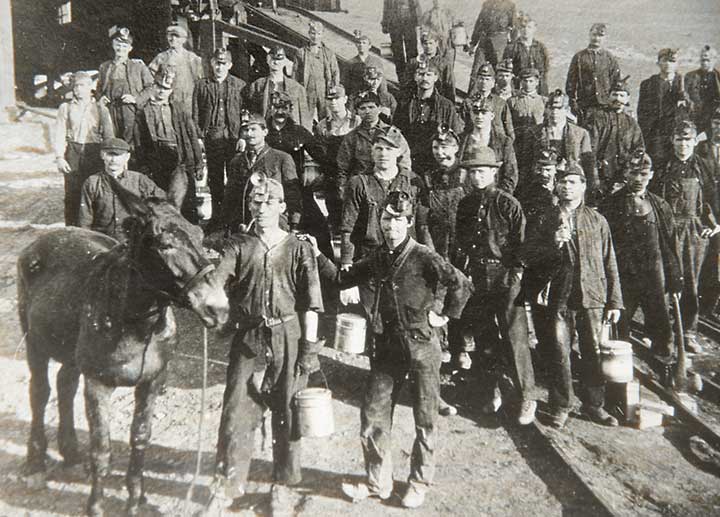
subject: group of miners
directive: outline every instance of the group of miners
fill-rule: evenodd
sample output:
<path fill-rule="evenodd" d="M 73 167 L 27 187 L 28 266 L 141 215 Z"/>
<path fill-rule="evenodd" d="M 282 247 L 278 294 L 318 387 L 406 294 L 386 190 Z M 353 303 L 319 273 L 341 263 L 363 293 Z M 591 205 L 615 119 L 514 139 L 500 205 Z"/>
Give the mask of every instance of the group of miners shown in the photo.
<path fill-rule="evenodd" d="M 549 388 L 547 424 L 564 428 L 573 405 L 573 361 L 579 372 L 581 413 L 598 424 L 615 427 L 619 421 L 606 410 L 599 351 L 607 327 L 617 325 L 618 335 L 627 337 L 636 310 L 641 307 L 654 354 L 667 365 L 674 361 L 675 341 L 668 296 L 679 298 L 685 349 L 698 354 L 702 349 L 696 337 L 699 313 L 714 314 L 720 293 L 720 198 L 720 79 L 713 47 L 702 47 L 699 68 L 685 75 L 677 71 L 678 49 L 661 49 L 657 57 L 659 72 L 641 83 L 636 120 L 628 109 L 631 93 L 617 58 L 604 47 L 609 28 L 601 22 L 590 26 L 588 46 L 572 57 L 564 91 L 548 85 L 549 52 L 535 37 L 537 23 L 508 0 L 485 0 L 470 39 L 460 46 L 451 33 L 458 25 L 440 0 L 423 15 L 416 0 L 385 0 L 381 29 L 388 34 L 399 81 L 397 88 L 384 78 L 384 60 L 375 55 L 368 35 L 355 31 L 356 55 L 342 75 L 334 52 L 323 41 L 323 24 L 310 22 L 307 45 L 290 58 L 282 46 L 266 52 L 268 74 L 248 84 L 232 74 L 233 52 L 219 47 L 204 70 L 201 59 L 187 48 L 188 30 L 176 23 L 167 28 L 168 47 L 148 65 L 129 57 L 134 39 L 127 28 L 115 28 L 109 36 L 114 58 L 100 65 L 96 88 L 88 72 L 73 74 L 73 99 L 59 107 L 55 143 L 58 169 L 65 175 L 65 222 L 123 239 L 122 221 L 128 214 L 105 176 L 109 175 L 140 197 L 164 196 L 192 222 L 198 223 L 194 186 L 206 173 L 213 213 L 204 230 L 227 236 L 222 252 L 236 263 L 228 288 L 233 311 L 230 359 L 218 444 L 213 502 L 222 506 L 243 495 L 253 449 L 252 435 L 267 407 L 272 410 L 274 474 L 273 507 L 282 508 L 286 487 L 301 482 L 299 433 L 292 414 L 292 398 L 320 366 L 317 357 L 324 344 L 318 313 L 340 301 L 367 319 L 367 347 L 371 368 L 361 412 L 361 435 L 367 482 L 342 487 L 350 499 L 388 498 L 393 492 L 391 434 L 393 409 L 405 380 L 410 384 L 416 432 L 408 488 L 402 497 L 403 507 L 420 507 L 433 478 L 438 416 L 457 413 L 440 395 L 440 370 L 444 362 L 461 371 L 480 371 L 482 411 L 491 414 L 510 406 L 522 426 L 536 417 L 536 377 Z M 460 49 L 475 55 L 467 98 L 456 99 L 454 62 Z"/>

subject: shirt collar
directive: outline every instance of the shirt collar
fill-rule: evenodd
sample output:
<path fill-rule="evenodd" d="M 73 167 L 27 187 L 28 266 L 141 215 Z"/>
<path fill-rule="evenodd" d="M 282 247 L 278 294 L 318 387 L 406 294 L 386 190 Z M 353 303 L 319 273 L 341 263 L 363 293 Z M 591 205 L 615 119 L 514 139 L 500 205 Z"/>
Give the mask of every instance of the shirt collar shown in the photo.
<path fill-rule="evenodd" d="M 403 252 L 406 247 L 408 243 L 410 238 L 409 233 L 402 243 L 395 248 L 394 250 L 390 250 L 386 242 L 384 245 L 384 250 L 391 256 L 395 257 L 399 255 Z"/>

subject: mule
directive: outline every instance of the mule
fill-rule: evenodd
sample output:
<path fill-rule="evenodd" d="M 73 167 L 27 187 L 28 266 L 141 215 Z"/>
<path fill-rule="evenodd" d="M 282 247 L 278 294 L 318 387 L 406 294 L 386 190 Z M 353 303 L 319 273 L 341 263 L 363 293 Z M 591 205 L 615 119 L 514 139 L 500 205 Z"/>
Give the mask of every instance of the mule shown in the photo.
<path fill-rule="evenodd" d="M 22 251 L 18 260 L 18 302 L 20 322 L 26 337 L 27 359 L 30 371 L 30 398 L 32 421 L 27 453 L 27 472 L 37 481 L 44 482 L 47 442 L 44 426 L 44 413 L 49 397 L 48 365 L 51 358 L 62 365 L 56 378 L 59 418 L 58 439 L 60 452 L 66 465 L 82 461 L 74 425 L 73 400 L 78 387 L 80 373 L 84 376 L 86 413 L 90 435 L 89 461 L 92 486 L 86 509 L 90 516 L 102 515 L 103 482 L 110 470 L 110 398 L 116 386 L 135 387 L 135 405 L 130 435 L 131 452 L 126 481 L 128 492 L 127 513 L 134 516 L 145 499 L 143 481 L 144 452 L 150 440 L 153 405 L 164 384 L 168 363 L 177 339 L 172 304 L 188 308 L 195 312 L 207 327 L 222 325 L 227 321 L 229 309 L 223 283 L 202 253 L 202 231 L 185 220 L 169 202 L 154 198 L 142 200 L 113 181 L 113 189 L 132 215 L 122 222 L 129 240 L 122 243 L 102 234 L 78 228 L 64 228 L 44 234 Z"/>

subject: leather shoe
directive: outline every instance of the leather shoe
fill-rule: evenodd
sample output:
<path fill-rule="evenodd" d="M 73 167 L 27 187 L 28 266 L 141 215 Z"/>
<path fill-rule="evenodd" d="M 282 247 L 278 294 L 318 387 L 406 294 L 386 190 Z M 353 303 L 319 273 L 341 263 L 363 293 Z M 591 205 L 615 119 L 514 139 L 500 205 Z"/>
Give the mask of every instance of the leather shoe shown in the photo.
<path fill-rule="evenodd" d="M 372 489 L 365 483 L 351 484 L 353 483 L 342 483 L 341 488 L 345 496 L 346 496 L 355 503 L 359 502 L 371 497 L 377 497 L 382 500 L 386 500 L 390 498 L 392 494 L 392 487 L 385 489 Z"/>
<path fill-rule="evenodd" d="M 439 398 L 439 402 L 438 413 L 442 416 L 453 416 L 457 414 L 457 410 L 455 406 L 449 404 L 440 397 Z"/>
<path fill-rule="evenodd" d="M 415 483 L 410 483 L 406 492 L 401 501 L 401 505 L 406 508 L 418 508 L 423 504 L 427 490 L 426 486 Z"/>
<path fill-rule="evenodd" d="M 701 354 L 703 350 L 695 335 L 686 335 L 684 345 L 686 351 L 697 354 Z"/>
<path fill-rule="evenodd" d="M 521 405 L 518 420 L 519 425 L 529 425 L 535 420 L 535 416 L 537 407 L 537 402 L 534 400 L 524 400 Z"/>
<path fill-rule="evenodd" d="M 554 411 L 550 414 L 549 421 L 549 425 L 556 429 L 560 429 L 564 428 L 569 417 L 569 410 L 559 409 Z"/>
<path fill-rule="evenodd" d="M 610 427 L 617 427 L 619 424 L 618 420 L 607 412 L 603 407 L 583 406 L 581 412 L 593 422 L 602 425 Z"/>

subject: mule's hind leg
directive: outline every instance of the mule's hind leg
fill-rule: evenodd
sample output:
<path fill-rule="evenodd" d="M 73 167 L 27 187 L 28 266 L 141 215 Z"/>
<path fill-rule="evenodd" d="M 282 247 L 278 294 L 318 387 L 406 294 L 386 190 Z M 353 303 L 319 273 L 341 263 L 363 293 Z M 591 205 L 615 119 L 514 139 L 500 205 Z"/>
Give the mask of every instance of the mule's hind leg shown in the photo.
<path fill-rule="evenodd" d="M 48 368 L 49 358 L 45 355 L 38 352 L 32 343 L 28 343 L 27 358 L 31 376 L 29 390 L 32 419 L 30 434 L 27 449 L 27 462 L 26 466 L 29 483 L 36 484 L 42 484 L 46 466 L 47 439 L 45 433 L 44 419 L 46 406 L 50 395 L 50 386 L 48 378 Z"/>
<path fill-rule="evenodd" d="M 165 384 L 166 370 L 164 370 L 151 381 L 138 385 L 135 389 L 135 405 L 130 437 L 131 453 L 126 479 L 126 483 L 129 495 L 126 509 L 128 515 L 137 515 L 141 504 L 146 503 L 143 474 L 145 451 L 150 441 L 152 429 L 151 430 L 154 402 Z"/>
<path fill-rule="evenodd" d="M 74 399 L 78 388 L 80 372 L 75 365 L 67 364 L 62 366 L 57 375 L 57 388 L 59 419 L 58 440 L 60 453 L 64 459 L 65 466 L 70 466 L 81 462 L 81 455 L 79 451 L 77 437 L 74 425 Z"/>
<path fill-rule="evenodd" d="M 108 386 L 97 380 L 85 376 L 85 393 L 86 415 L 88 422 L 90 434 L 90 462 L 92 481 L 91 493 L 87 503 L 87 514 L 94 517 L 102 516 L 103 483 L 110 470 L 110 457 L 111 453 L 110 438 L 110 400 L 114 388 Z"/>

